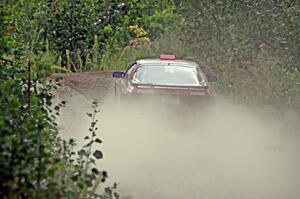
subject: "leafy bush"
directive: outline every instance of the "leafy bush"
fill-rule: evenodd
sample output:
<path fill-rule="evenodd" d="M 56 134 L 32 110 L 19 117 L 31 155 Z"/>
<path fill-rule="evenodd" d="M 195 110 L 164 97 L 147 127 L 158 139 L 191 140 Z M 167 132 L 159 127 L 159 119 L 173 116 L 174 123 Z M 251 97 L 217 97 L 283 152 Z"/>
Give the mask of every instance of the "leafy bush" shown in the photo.
<path fill-rule="evenodd" d="M 58 134 L 58 130 L 55 118 L 59 113 L 59 109 L 66 104 L 63 100 L 57 106 L 52 105 L 52 95 L 51 90 L 57 88 L 57 83 L 45 78 L 51 73 L 51 64 L 53 61 L 50 55 L 38 50 L 36 55 L 24 47 L 22 43 L 18 43 L 13 37 L 8 25 L 10 21 L 6 13 L 1 10 L 1 21 L 6 22 L 0 25 L 1 40 L 0 47 L 0 132 L 1 139 L 0 152 L 0 198 L 8 199 L 19 198 L 108 198 L 119 197 L 115 191 L 117 184 L 111 187 L 105 188 L 105 193 L 99 195 L 96 187 L 107 178 L 107 172 L 96 169 L 96 159 L 101 159 L 103 155 L 100 150 L 92 151 L 92 145 L 101 143 L 101 141 L 96 135 L 97 128 L 96 123 L 95 116 L 98 111 L 96 102 L 93 103 L 93 112 L 87 115 L 92 119 L 90 131 L 92 136 L 87 137 L 87 143 L 81 150 L 77 152 L 77 158 L 74 162 L 74 155 L 76 154 L 73 149 L 75 143 L 71 140 L 67 142 L 59 139 Z"/>
<path fill-rule="evenodd" d="M 96 102 L 93 103 L 93 112 L 87 115 L 92 118 L 90 130 L 91 136 L 86 137 L 87 142 L 82 149 L 78 151 L 76 161 L 74 159 L 75 153 L 73 149 L 75 145 L 73 139 L 68 142 L 59 139 L 57 125 L 55 122 L 55 115 L 59 115 L 59 108 L 65 105 L 63 101 L 54 107 L 54 113 L 51 102 L 52 96 L 50 92 L 53 86 L 34 77 L 31 79 L 26 80 L 24 76 L 24 69 L 22 65 L 16 66 L 7 64 L 2 66 L 0 74 L 0 100 L 1 104 L 0 123 L 0 135 L 3 142 L 0 147 L 0 181 L 2 182 L 0 186 L 0 198 L 7 198 L 105 198 L 118 198 L 118 194 L 114 191 L 117 185 L 106 188 L 104 194 L 97 194 L 96 190 L 99 184 L 107 178 L 107 173 L 96 168 L 96 159 L 100 159 L 104 156 L 100 150 L 92 151 L 92 146 L 102 142 L 96 135 L 97 128 L 96 123 L 95 116 L 98 112 Z"/>

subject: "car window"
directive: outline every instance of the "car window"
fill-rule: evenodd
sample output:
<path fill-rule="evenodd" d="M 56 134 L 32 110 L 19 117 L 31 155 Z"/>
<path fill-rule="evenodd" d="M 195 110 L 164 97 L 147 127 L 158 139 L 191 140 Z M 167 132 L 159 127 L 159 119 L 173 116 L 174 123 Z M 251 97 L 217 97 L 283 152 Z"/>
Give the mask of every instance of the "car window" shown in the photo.
<path fill-rule="evenodd" d="M 129 76 L 136 65 L 136 63 L 135 63 L 130 66 L 129 67 L 126 72 L 125 75 L 127 78 Z"/>
<path fill-rule="evenodd" d="M 196 67 L 191 65 L 176 65 L 172 64 L 172 65 L 167 64 L 161 65 L 163 64 L 145 64 L 138 68 L 134 74 L 132 80 L 133 83 L 147 84 L 162 85 L 167 85 L 190 86 L 199 86 L 201 82 L 205 81 L 204 80 L 198 72 Z"/>

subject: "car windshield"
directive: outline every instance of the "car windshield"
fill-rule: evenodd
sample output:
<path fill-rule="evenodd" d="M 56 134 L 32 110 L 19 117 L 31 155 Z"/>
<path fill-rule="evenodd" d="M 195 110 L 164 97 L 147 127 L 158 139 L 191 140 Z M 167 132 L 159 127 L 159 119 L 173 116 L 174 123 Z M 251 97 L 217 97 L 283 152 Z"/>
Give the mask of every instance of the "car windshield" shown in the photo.
<path fill-rule="evenodd" d="M 172 65 L 167 64 L 163 65 L 161 64 L 157 65 L 153 64 L 147 64 L 140 66 L 135 72 L 132 78 L 132 83 L 147 84 L 160 85 L 164 85 L 187 86 L 199 86 L 203 79 L 198 73 L 196 67 L 191 65 L 176 65 L 172 64 Z"/>

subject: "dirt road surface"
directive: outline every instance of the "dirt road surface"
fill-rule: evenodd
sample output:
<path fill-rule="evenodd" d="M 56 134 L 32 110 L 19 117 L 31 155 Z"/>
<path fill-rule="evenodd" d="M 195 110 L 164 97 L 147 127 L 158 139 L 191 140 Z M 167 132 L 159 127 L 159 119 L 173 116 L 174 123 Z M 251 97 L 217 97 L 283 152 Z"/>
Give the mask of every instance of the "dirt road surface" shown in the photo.
<path fill-rule="evenodd" d="M 116 182 L 120 183 L 118 190 L 123 198 L 144 199 L 148 198 L 163 199 L 294 199 L 300 198 L 299 153 L 299 119 L 291 110 L 280 114 L 275 110 L 263 108 L 255 110 L 220 99 L 213 110 L 200 114 L 176 115 L 173 111 L 168 112 L 162 111 L 161 107 L 154 106 L 153 109 L 145 111 L 142 104 L 137 111 L 117 107 L 113 100 L 113 81 L 110 77 L 110 73 L 94 72 L 90 73 L 71 74 L 64 77 L 63 86 L 56 94 L 58 100 L 67 100 L 67 107 L 63 108 L 59 120 L 63 138 L 75 138 L 79 145 L 83 142 L 83 138 L 89 134 L 88 128 L 90 122 L 85 113 L 91 111 L 91 103 L 93 99 L 99 99 L 101 112 L 98 117 L 100 122 L 98 135 L 104 142 L 98 147 L 104 152 L 104 159 L 98 162 L 99 169 L 108 170 L 109 178 L 106 185 Z"/>

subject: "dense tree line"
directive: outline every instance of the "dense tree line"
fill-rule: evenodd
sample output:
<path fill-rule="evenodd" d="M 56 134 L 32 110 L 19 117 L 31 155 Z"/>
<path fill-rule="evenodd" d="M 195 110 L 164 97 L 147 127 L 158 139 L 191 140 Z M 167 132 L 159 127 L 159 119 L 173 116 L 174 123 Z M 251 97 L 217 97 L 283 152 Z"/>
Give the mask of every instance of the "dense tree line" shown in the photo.
<path fill-rule="evenodd" d="M 247 51 L 247 53 L 240 54 L 236 59 L 255 59 L 255 56 L 260 49 L 270 50 L 278 55 L 283 55 L 287 57 L 286 64 L 289 68 L 296 67 L 299 71 L 300 45 L 300 26 L 299 1 L 293 0 L 287 0 L 283 1 L 275 0 L 253 0 L 237 1 L 233 0 L 225 1 L 215 1 L 193 1 L 178 1 L 177 6 L 185 16 L 186 21 L 185 25 L 188 38 L 197 42 L 197 39 L 210 41 L 216 39 L 226 47 L 239 48 L 244 48 L 239 50 Z"/>
<path fill-rule="evenodd" d="M 300 2 L 296 0 L 246 0 L 242 1 L 232 0 L 178 1 L 175 0 L 175 4 L 178 11 L 184 18 L 184 39 L 189 46 L 188 54 L 206 64 L 212 66 L 212 71 L 218 74 L 222 79 L 219 89 L 227 94 L 230 93 L 235 97 L 241 98 L 245 101 L 257 103 L 261 102 L 264 104 L 277 103 L 277 105 L 284 104 L 293 104 L 297 107 L 300 101 L 299 77 L 300 67 Z"/>
<path fill-rule="evenodd" d="M 59 64 L 66 68 L 69 60 L 71 70 L 78 70 L 81 60 L 85 71 L 90 69 L 89 61 L 93 61 L 92 65 L 98 64 L 101 60 L 101 56 L 108 50 L 112 50 L 122 48 L 128 45 L 133 33 L 129 31 L 129 26 L 137 25 L 147 30 L 151 38 L 155 38 L 168 29 L 172 27 L 172 21 L 175 21 L 176 14 L 174 12 L 174 8 L 170 1 L 159 1 L 155 0 L 149 1 L 141 1 L 135 0 L 123 2 L 119 1 L 81 0 L 72 0 L 68 1 L 56 0 L 36 0 L 32 1 L 27 0 L 23 1 L 7 1 L 4 6 L 7 11 L 11 14 L 11 19 L 9 25 L 18 41 L 22 42 L 26 46 L 28 50 L 34 53 L 39 50 L 45 50 L 46 46 L 55 56 L 60 56 L 61 59 Z"/>

